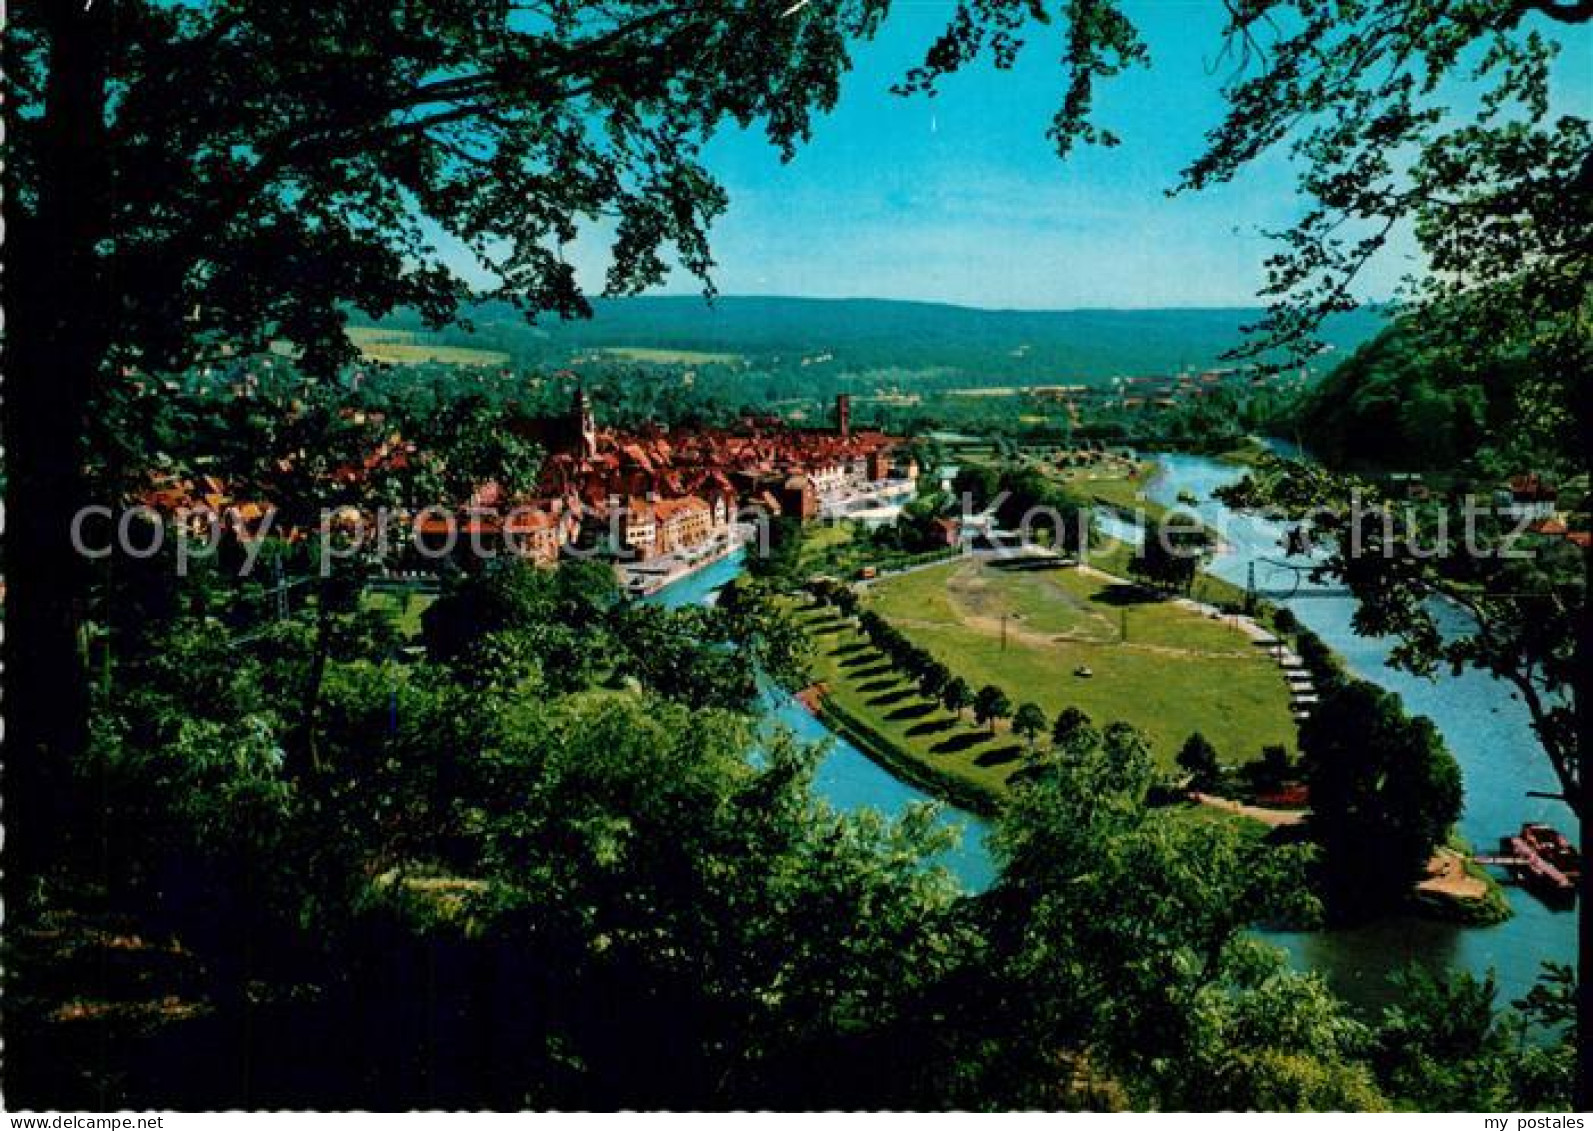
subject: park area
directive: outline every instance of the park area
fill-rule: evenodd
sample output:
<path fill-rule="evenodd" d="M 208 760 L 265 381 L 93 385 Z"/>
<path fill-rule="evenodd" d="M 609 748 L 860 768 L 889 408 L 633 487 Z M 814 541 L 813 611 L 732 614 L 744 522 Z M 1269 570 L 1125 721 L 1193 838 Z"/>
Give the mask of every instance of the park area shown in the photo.
<path fill-rule="evenodd" d="M 1050 720 L 1067 707 L 1079 707 L 1098 724 L 1129 722 L 1149 736 L 1159 763 L 1172 770 L 1178 749 L 1193 731 L 1204 733 L 1227 764 L 1254 761 L 1268 743 L 1295 748 L 1287 685 L 1272 657 L 1229 619 L 1215 619 L 1186 605 L 1154 598 L 1115 577 L 1042 559 L 965 558 L 883 579 L 863 590 L 862 607 L 878 613 L 975 689 L 991 684 L 1003 689 L 1013 704 L 1035 702 Z M 1029 743 L 1000 723 L 994 731 L 929 701 L 857 628 L 828 608 L 803 614 L 819 645 L 814 677 L 826 687 L 828 709 L 886 741 L 933 778 L 955 780 L 997 798 L 1024 763 Z"/>

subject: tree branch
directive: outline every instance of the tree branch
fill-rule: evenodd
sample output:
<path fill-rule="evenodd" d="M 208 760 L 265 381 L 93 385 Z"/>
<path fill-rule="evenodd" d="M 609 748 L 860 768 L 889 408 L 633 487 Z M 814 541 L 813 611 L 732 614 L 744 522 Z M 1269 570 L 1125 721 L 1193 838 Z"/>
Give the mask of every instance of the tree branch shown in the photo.
<path fill-rule="evenodd" d="M 1575 0 L 1569 3 L 1560 3 L 1555 0 L 1519 0 L 1522 8 L 1542 14 L 1555 21 L 1568 24 L 1579 24 L 1593 20 L 1593 0 Z"/>
<path fill-rule="evenodd" d="M 1567 803 L 1579 814 L 1583 811 L 1579 766 L 1573 765 L 1574 751 L 1563 750 L 1553 735 L 1547 708 L 1537 685 L 1532 677 L 1530 663 L 1525 671 L 1509 666 L 1489 663 L 1489 668 L 1518 689 L 1533 721 L 1534 729 L 1555 771 Z M 1429 585 L 1430 591 L 1460 607 L 1476 625 L 1479 633 L 1497 655 L 1500 650 L 1494 625 L 1488 615 L 1472 597 L 1459 588 L 1435 582 Z"/>

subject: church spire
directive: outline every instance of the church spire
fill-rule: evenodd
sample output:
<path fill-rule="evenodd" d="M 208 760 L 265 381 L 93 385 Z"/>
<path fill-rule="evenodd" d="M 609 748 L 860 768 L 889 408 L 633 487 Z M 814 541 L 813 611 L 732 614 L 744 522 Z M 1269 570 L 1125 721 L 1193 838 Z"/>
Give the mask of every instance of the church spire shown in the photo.
<path fill-rule="evenodd" d="M 578 384 L 574 393 L 572 408 L 573 424 L 580 438 L 581 455 L 585 458 L 593 458 L 597 453 L 597 437 L 594 417 L 585 395 L 584 388 Z"/>

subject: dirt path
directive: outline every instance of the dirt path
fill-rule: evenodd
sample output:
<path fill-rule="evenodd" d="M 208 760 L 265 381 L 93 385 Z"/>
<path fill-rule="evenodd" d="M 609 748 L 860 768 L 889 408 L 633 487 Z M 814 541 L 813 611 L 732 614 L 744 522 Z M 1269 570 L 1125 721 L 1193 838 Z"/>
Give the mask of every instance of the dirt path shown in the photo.
<path fill-rule="evenodd" d="M 1416 891 L 1442 895 L 1461 900 L 1479 900 L 1487 896 L 1488 886 L 1485 880 L 1467 873 L 1464 857 L 1450 848 L 1439 848 L 1428 865 L 1427 878 L 1416 885 Z"/>
<path fill-rule="evenodd" d="M 1114 637 L 1086 636 L 1080 633 L 1045 633 L 1037 632 L 1009 619 L 1005 630 L 1009 642 L 1042 649 L 1051 649 L 1063 644 L 1089 648 L 1118 650 L 1186 659 L 1246 660 L 1251 654 L 1237 651 L 1187 648 L 1133 641 L 1124 642 Z M 902 627 L 941 630 L 960 627 L 986 637 L 999 639 L 1002 634 L 1001 618 L 972 614 L 958 607 L 960 620 L 957 624 L 906 617 L 894 617 L 892 621 Z"/>

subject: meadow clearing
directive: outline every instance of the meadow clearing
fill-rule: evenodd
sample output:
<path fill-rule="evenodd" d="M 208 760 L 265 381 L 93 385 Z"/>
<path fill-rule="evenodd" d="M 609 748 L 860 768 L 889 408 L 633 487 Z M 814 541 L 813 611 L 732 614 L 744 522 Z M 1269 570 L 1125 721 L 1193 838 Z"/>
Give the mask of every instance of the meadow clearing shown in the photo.
<path fill-rule="evenodd" d="M 1010 562 L 968 557 L 880 580 L 864 588 L 863 605 L 885 617 L 976 689 L 990 683 L 1002 688 L 1014 704 L 1033 701 L 1051 718 L 1067 707 L 1079 707 L 1099 725 L 1121 720 L 1147 734 L 1160 764 L 1172 769 L 1179 748 L 1192 731 L 1204 733 L 1227 763 L 1252 761 L 1268 743 L 1295 747 L 1287 687 L 1274 660 L 1229 620 L 1209 617 L 1171 602 L 1148 599 L 1139 589 L 1099 572 L 1036 562 Z M 833 706 L 869 727 L 926 768 L 997 794 L 1024 764 L 1028 744 L 1001 723 L 993 731 L 925 699 L 853 626 L 826 610 L 803 614 L 819 645 L 814 678 L 824 684 Z"/>

